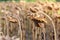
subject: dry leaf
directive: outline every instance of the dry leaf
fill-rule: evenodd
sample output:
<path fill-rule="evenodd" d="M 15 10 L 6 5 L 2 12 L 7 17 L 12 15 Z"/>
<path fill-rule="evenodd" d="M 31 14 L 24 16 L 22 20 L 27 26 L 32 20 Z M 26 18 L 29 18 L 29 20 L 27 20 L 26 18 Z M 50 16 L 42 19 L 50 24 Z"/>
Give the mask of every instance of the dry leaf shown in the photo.
<path fill-rule="evenodd" d="M 16 23 L 17 21 L 15 18 L 8 16 L 8 20 L 11 22 Z"/>

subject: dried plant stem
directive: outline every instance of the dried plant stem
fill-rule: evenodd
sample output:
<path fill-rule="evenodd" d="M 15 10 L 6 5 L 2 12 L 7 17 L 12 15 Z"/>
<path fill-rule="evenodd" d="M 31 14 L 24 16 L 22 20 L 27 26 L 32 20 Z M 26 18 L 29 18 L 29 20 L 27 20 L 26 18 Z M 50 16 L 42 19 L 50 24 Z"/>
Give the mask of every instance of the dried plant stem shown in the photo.
<path fill-rule="evenodd" d="M 21 30 L 21 23 L 19 22 L 19 33 L 20 33 L 20 36 L 21 37 L 20 40 L 22 40 L 22 30 Z M 19 21 L 19 20 L 18 20 Z"/>
<path fill-rule="evenodd" d="M 42 27 L 44 36 L 44 40 L 46 40 L 45 37 L 46 37 L 45 34 L 45 28 L 43 23 L 40 25 L 44 26 Z"/>
<path fill-rule="evenodd" d="M 22 35 L 23 33 L 22 38 L 23 36 L 22 40 L 25 40 L 25 32 L 24 28 L 25 28 L 23 21 L 21 24 L 22 28 Z"/>
<path fill-rule="evenodd" d="M 38 31 L 41 29 L 38 27 L 37 32 L 38 33 L 37 36 L 37 40 L 41 40 L 42 39 L 38 37 L 41 37 L 40 33 L 42 32 Z"/>
<path fill-rule="evenodd" d="M 42 40 L 41 33 L 42 31 L 40 27 L 39 29 L 39 39 Z"/>
<path fill-rule="evenodd" d="M 54 32 L 55 40 L 57 40 L 57 36 L 56 32 L 55 25 L 52 19 L 52 18 L 42 11 L 37 12 L 44 15 L 47 17 L 48 17 L 52 24 L 54 29 Z"/>
<path fill-rule="evenodd" d="M 43 28 L 44 40 L 46 40 L 45 37 L 46 37 L 45 34 L 45 28 Z"/>
<path fill-rule="evenodd" d="M 37 40 L 37 27 L 35 27 L 35 40 Z"/>
<path fill-rule="evenodd" d="M 35 26 L 33 22 L 32 23 L 32 34 L 33 40 L 35 40 L 35 36 L 34 29 Z"/>
<path fill-rule="evenodd" d="M 6 25 L 7 29 L 7 34 L 9 37 L 9 22 L 7 18 L 7 14 L 5 14 Z"/>
<path fill-rule="evenodd" d="M 4 25 L 4 34 L 6 34 L 6 27 L 7 29 L 6 25 Z M 3 23 L 5 24 L 5 22 Z"/>
<path fill-rule="evenodd" d="M 45 37 L 46 37 L 45 34 L 46 33 L 45 30 L 45 24 L 43 23 L 38 23 L 42 26 L 41 27 L 44 37 L 43 36 L 44 40 L 46 40 Z M 39 29 L 40 29 L 40 28 L 39 27 Z"/>
<path fill-rule="evenodd" d="M 2 29 L 1 24 L 1 16 L 0 18 L 0 32 L 2 32 L 2 30 L 1 27 Z"/>
<path fill-rule="evenodd" d="M 18 21 L 19 27 L 18 34 L 20 34 L 20 40 L 22 40 L 22 31 L 21 26 L 22 28 L 20 16 L 18 15 L 16 15 L 14 14 Z"/>

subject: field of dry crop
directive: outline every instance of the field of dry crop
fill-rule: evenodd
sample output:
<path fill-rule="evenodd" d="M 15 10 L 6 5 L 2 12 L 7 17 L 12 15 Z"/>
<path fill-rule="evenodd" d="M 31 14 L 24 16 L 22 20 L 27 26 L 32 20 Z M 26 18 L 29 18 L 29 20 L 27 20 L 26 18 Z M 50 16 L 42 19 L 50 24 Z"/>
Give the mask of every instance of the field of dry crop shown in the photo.
<path fill-rule="evenodd" d="M 19 3 L 11 2 L 0 2 L 0 40 L 60 40 L 60 2 L 55 2 L 57 3 L 51 2 L 52 3 L 46 2 L 26 2 L 22 1 L 24 2 L 17 2 Z"/>

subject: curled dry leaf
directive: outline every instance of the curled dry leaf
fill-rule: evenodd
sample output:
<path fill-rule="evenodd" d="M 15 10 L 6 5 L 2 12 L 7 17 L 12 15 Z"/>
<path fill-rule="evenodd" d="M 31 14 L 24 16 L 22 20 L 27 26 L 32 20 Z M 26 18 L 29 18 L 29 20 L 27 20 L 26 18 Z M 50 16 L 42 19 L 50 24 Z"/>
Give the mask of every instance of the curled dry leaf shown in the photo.
<path fill-rule="evenodd" d="M 47 23 L 47 21 L 44 17 L 40 17 L 40 15 L 31 15 L 28 17 L 32 20 L 34 20 L 34 19 L 39 21 L 42 22 Z"/>
<path fill-rule="evenodd" d="M 30 10 L 32 13 L 36 13 L 37 9 L 33 8 L 30 8 Z"/>
<path fill-rule="evenodd" d="M 8 16 L 8 21 L 15 23 L 18 21 L 14 18 L 9 16 Z"/>

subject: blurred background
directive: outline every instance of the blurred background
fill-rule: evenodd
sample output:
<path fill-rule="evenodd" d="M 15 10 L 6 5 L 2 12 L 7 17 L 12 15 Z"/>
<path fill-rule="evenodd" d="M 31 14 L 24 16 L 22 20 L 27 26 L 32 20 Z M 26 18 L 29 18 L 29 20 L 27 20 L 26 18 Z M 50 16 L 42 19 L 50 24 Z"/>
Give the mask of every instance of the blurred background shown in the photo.
<path fill-rule="evenodd" d="M 8 1 L 14 1 L 18 2 L 22 0 L 0 0 L 0 2 L 5 1 L 5 2 Z M 42 1 L 50 1 L 51 3 L 51 1 L 55 2 L 59 2 L 60 0 L 39 0 Z M 33 2 L 37 0 L 23 0 L 29 2 Z"/>

